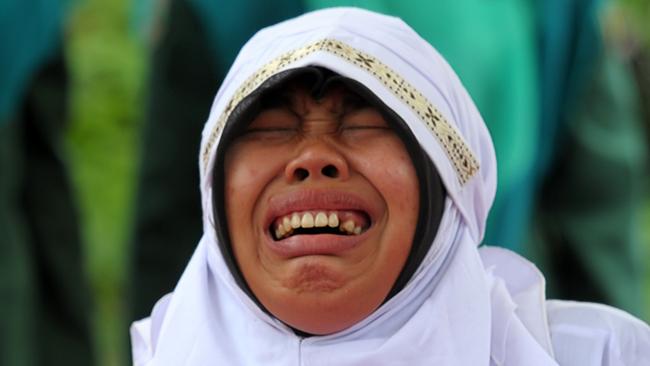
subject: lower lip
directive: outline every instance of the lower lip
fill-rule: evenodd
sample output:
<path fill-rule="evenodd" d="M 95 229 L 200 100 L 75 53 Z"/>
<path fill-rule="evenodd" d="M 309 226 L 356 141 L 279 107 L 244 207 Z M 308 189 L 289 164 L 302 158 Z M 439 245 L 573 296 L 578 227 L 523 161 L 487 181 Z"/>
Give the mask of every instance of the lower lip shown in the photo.
<path fill-rule="evenodd" d="M 367 231 L 358 235 L 315 234 L 316 235 L 296 235 L 282 240 L 276 241 L 267 235 L 267 243 L 272 252 L 282 257 L 290 258 L 314 255 L 338 255 L 343 253 L 358 246 L 361 241 L 366 237 Z"/>

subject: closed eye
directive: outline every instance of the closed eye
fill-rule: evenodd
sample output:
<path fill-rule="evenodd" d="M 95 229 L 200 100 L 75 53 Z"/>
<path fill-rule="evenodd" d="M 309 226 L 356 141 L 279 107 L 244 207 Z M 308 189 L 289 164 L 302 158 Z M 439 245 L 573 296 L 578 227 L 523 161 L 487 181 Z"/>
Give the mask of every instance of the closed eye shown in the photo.
<path fill-rule="evenodd" d="M 391 130 L 391 128 L 386 126 L 372 125 L 345 125 L 341 127 L 346 130 Z"/>
<path fill-rule="evenodd" d="M 246 136 L 250 139 L 257 140 L 261 140 L 269 142 L 281 142 L 286 141 L 292 138 L 296 135 L 297 129 L 290 127 L 259 127 L 257 128 L 249 128 L 246 132 L 245 136 Z"/>
<path fill-rule="evenodd" d="M 374 108 L 370 107 L 366 107 L 348 112 L 342 117 L 341 130 L 389 130 L 391 129 L 386 122 L 381 113 Z"/>
<path fill-rule="evenodd" d="M 259 127 L 257 128 L 251 128 L 247 129 L 248 134 L 249 133 L 261 133 L 270 132 L 268 133 L 275 132 L 291 132 L 296 130 L 296 128 L 290 127 Z"/>
<path fill-rule="evenodd" d="M 247 133 L 267 133 L 288 132 L 297 130 L 300 126 L 300 121 L 296 115 L 286 108 L 273 108 L 261 111 L 258 115 L 247 128 Z"/>

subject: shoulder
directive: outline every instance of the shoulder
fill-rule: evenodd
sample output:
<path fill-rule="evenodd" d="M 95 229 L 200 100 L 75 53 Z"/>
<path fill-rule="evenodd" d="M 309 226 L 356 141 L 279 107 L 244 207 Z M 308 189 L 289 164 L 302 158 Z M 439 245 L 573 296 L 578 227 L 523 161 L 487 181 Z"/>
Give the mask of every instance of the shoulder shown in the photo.
<path fill-rule="evenodd" d="M 650 365 L 650 327 L 644 322 L 621 310 L 600 304 L 569 301 L 549 300 L 546 307 L 555 356 L 561 365 L 574 365 L 623 366 Z"/>
<path fill-rule="evenodd" d="M 136 366 L 144 366 L 150 361 L 153 356 L 155 346 L 162 323 L 170 301 L 172 293 L 170 293 L 161 298 L 154 306 L 151 316 L 135 322 L 131 325 L 130 332 L 133 363 Z"/>
<path fill-rule="evenodd" d="M 571 301 L 545 300 L 545 282 L 542 274 L 533 264 L 517 254 L 503 248 L 484 246 L 479 250 L 484 266 L 493 278 L 503 282 L 516 307 L 516 312 L 523 324 L 539 343 L 545 345 L 549 343 L 555 358 L 560 366 L 640 366 L 650 365 L 650 328 L 646 323 L 623 311 L 606 305 Z"/>

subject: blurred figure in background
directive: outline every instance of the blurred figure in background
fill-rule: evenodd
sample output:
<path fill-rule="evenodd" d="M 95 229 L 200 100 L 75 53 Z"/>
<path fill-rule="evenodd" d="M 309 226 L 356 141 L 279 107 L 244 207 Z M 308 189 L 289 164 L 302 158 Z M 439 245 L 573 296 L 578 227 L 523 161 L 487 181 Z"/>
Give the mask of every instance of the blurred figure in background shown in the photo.
<path fill-rule="evenodd" d="M 603 31 L 608 1 L 571 1 L 553 0 L 539 2 L 540 26 L 540 88 L 542 92 L 540 116 L 541 125 L 538 154 L 536 161 L 538 189 L 531 231 L 527 239 L 527 252 L 546 273 L 550 292 L 555 296 L 606 302 L 640 315 L 643 301 L 641 281 L 643 261 L 641 210 L 646 197 L 644 188 L 647 184 L 647 143 L 641 117 L 638 91 L 635 87 L 630 65 L 615 46 L 604 41 Z"/>
<path fill-rule="evenodd" d="M 259 28 L 308 10 L 337 5 L 353 5 L 401 17 L 439 50 L 457 72 L 479 108 L 494 139 L 499 166 L 497 195 L 488 223 L 485 243 L 504 246 L 529 256 L 548 274 L 550 296 L 605 302 L 639 315 L 640 305 L 639 207 L 642 201 L 643 162 L 645 150 L 637 114 L 637 96 L 625 65 L 603 43 L 599 19 L 605 2 L 593 0 L 509 0 L 496 3 L 479 0 L 464 0 L 431 2 L 299 0 L 274 2 L 273 6 L 253 0 L 225 6 L 207 0 L 171 1 L 156 31 L 147 114 L 144 130 L 134 240 L 133 319 L 145 316 L 159 297 L 172 290 L 201 233 L 198 174 L 194 159 L 199 143 L 198 134 L 209 112 L 211 100 L 241 44 Z"/>
<path fill-rule="evenodd" d="M 0 315 L 0 365 L 12 366 L 53 365 L 92 365 L 88 289 L 83 271 L 82 252 L 77 213 L 63 158 L 63 134 L 67 118 L 67 72 L 63 52 L 63 24 L 69 5 L 64 1 L 33 1 L 8 0 L 0 2 L 0 126 Z"/>

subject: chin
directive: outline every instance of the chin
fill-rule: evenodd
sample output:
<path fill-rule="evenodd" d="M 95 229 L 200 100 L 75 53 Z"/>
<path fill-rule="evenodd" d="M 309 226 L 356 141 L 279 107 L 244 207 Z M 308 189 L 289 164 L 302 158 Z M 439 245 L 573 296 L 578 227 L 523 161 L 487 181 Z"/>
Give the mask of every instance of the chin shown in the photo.
<path fill-rule="evenodd" d="M 336 333 L 344 330 L 363 320 L 371 313 L 374 308 L 368 309 L 359 308 L 348 299 L 330 299 L 315 295 L 306 295 L 299 298 L 291 302 L 291 305 L 286 304 L 276 312 L 270 310 L 274 316 L 293 328 L 308 334 L 319 335 L 326 335 Z"/>
<path fill-rule="evenodd" d="M 325 335 L 340 332 L 363 320 L 379 306 L 384 298 L 385 294 L 361 292 L 357 285 L 346 282 L 344 276 L 335 272 L 328 265 L 319 265 L 312 260 L 309 264 L 303 264 L 298 273 L 285 281 L 282 291 L 276 291 L 267 297 L 259 296 L 259 300 L 274 316 L 293 328 L 309 334 L 318 335 Z"/>

